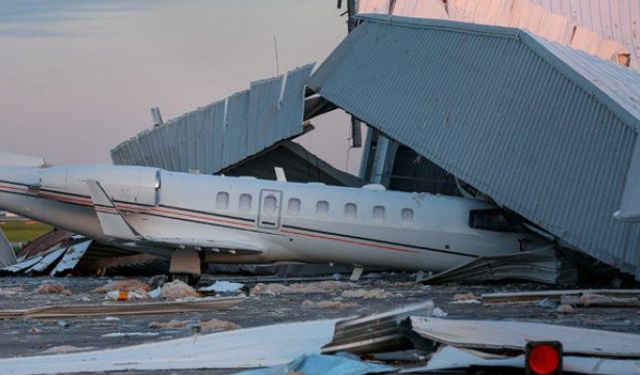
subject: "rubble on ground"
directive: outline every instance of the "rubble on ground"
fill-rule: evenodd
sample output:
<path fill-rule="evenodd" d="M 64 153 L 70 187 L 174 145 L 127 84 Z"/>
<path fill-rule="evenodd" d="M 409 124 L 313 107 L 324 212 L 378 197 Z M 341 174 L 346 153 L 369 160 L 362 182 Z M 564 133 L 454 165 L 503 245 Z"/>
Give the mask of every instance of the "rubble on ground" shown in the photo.
<path fill-rule="evenodd" d="M 63 285 L 59 284 L 51 283 L 42 283 L 36 290 L 36 292 L 44 294 L 58 294 L 66 296 L 68 296 L 72 295 L 72 292 Z"/>
<path fill-rule="evenodd" d="M 359 298 L 368 299 L 375 298 L 382 299 L 392 297 L 393 293 L 378 288 L 378 289 L 367 290 L 363 289 L 349 290 L 342 292 L 340 296 L 343 298 Z"/>
<path fill-rule="evenodd" d="M 101 293 L 105 294 L 109 292 L 118 291 L 122 291 L 135 292 L 141 294 L 145 294 L 151 290 L 150 285 L 141 281 L 134 279 L 129 279 L 125 280 L 118 280 L 112 281 L 100 287 L 93 290 L 94 293 Z"/>
<path fill-rule="evenodd" d="M 183 282 L 179 280 L 177 280 L 164 284 L 161 288 L 161 297 L 166 299 L 173 300 L 186 298 L 191 297 L 200 297 L 200 293 L 197 292 L 194 288 Z"/>
<path fill-rule="evenodd" d="M 269 284 L 257 283 L 251 292 L 256 295 L 267 294 L 267 295 L 290 294 L 309 294 L 316 293 L 320 294 L 329 293 L 334 293 L 339 290 L 351 288 L 355 287 L 357 285 L 351 282 L 333 281 L 329 280 L 325 281 L 306 283 L 293 283 L 288 285 L 273 283 Z"/>

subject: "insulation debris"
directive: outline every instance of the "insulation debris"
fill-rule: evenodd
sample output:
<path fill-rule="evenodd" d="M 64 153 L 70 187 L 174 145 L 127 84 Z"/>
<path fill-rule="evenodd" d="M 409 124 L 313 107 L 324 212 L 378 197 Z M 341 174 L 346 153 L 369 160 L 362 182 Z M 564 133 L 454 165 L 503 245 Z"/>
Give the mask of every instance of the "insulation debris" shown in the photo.
<path fill-rule="evenodd" d="M 362 298 L 367 299 L 374 298 L 378 298 L 382 299 L 392 297 L 394 296 L 394 294 L 383 289 L 373 289 L 369 290 L 361 289 L 357 289 L 355 290 L 347 290 L 341 293 L 341 297 L 346 298 Z"/>
<path fill-rule="evenodd" d="M 193 288 L 187 284 L 179 280 L 174 281 L 169 283 L 164 284 L 161 289 L 161 297 L 166 299 L 173 300 L 184 298 L 193 297 L 200 297 L 200 294 Z"/>
<path fill-rule="evenodd" d="M 148 328 L 153 329 L 181 329 L 185 327 L 188 323 L 188 321 L 184 321 L 172 320 L 168 322 L 158 322 L 154 321 L 150 323 L 149 322 Z"/>
<path fill-rule="evenodd" d="M 252 293 L 256 295 L 265 294 L 269 295 L 288 294 L 309 294 L 334 293 L 339 290 L 355 287 L 356 284 L 350 282 L 332 281 L 320 281 L 322 282 L 304 283 L 295 283 L 287 285 L 279 284 L 276 283 L 268 284 L 259 283 L 253 288 Z"/>
<path fill-rule="evenodd" d="M 241 329 L 241 327 L 233 322 L 215 319 L 215 317 L 207 321 L 202 321 L 199 326 L 203 332 L 220 331 L 220 330 L 225 331 L 229 331 Z"/>
<path fill-rule="evenodd" d="M 108 283 L 101 287 L 97 288 L 92 291 L 95 293 L 101 293 L 105 294 L 110 292 L 117 291 L 115 292 L 122 291 L 135 292 L 141 294 L 145 294 L 151 290 L 151 287 L 147 284 L 141 281 L 134 279 L 129 279 L 125 280 L 120 280 L 112 281 Z"/>
<path fill-rule="evenodd" d="M 54 283 L 49 283 L 45 282 L 40 285 L 36 290 L 36 292 L 44 294 L 58 294 L 66 296 L 68 296 L 72 295 L 72 292 L 63 285 Z"/>

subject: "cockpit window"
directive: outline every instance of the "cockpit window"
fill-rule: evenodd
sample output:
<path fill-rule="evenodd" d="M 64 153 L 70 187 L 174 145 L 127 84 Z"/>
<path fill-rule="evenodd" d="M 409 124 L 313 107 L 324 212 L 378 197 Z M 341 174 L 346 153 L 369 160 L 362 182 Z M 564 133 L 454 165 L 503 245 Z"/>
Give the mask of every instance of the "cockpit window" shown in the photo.
<path fill-rule="evenodd" d="M 479 210 L 470 210 L 469 225 L 471 228 L 485 230 L 503 232 L 518 232 L 526 230 L 524 226 L 510 214 L 500 209 L 483 209 Z"/>

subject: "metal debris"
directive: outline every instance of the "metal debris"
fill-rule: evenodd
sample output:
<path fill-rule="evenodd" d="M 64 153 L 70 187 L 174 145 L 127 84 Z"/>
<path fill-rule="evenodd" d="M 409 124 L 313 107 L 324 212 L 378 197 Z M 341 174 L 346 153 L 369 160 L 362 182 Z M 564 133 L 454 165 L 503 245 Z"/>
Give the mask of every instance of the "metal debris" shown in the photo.
<path fill-rule="evenodd" d="M 399 324 L 410 316 L 419 316 L 430 315 L 433 309 L 433 302 L 427 302 L 413 305 L 383 313 L 341 321 L 336 324 L 333 340 L 322 348 L 322 354 L 330 354 L 345 351 L 356 354 L 365 353 L 369 354 L 379 352 L 411 348 L 411 341 L 402 333 Z"/>
<path fill-rule="evenodd" d="M 563 352 L 567 355 L 582 355 L 615 358 L 640 358 L 640 335 L 547 324 L 510 321 L 468 320 L 450 320 L 435 318 L 411 317 L 411 328 L 422 337 L 440 343 L 461 348 L 467 348 L 492 353 L 524 352 L 527 341 L 560 341 L 563 346 Z"/>
<path fill-rule="evenodd" d="M 456 281 L 479 282 L 509 280 L 520 280 L 538 282 L 554 285 L 575 282 L 577 277 L 575 266 L 567 261 L 559 257 L 555 249 L 551 247 L 540 250 L 503 255 L 481 257 L 426 278 L 422 282 L 426 284 L 432 284 Z"/>
<path fill-rule="evenodd" d="M 199 369 L 206 368 L 252 368 L 279 365 L 289 362 L 303 354 L 318 353 L 322 344 L 330 340 L 336 320 L 321 320 L 315 321 L 273 325 L 197 336 L 156 342 L 122 348 L 47 356 L 23 357 L 0 359 L 0 367 L 5 375 L 24 375 L 46 373 L 52 369 L 64 373 L 93 372 L 137 370 Z"/>

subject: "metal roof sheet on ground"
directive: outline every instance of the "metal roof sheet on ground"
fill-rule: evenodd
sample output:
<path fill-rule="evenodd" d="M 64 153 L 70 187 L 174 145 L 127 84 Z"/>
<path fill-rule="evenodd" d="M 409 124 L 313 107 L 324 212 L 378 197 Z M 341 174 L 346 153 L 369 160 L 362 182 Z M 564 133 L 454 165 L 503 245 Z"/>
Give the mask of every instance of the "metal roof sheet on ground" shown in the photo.
<path fill-rule="evenodd" d="M 640 113 L 640 74 L 570 48 L 549 42 L 522 30 L 438 20 L 426 20 L 384 16 L 367 16 L 316 71 L 310 80 L 310 87 L 330 101 L 401 143 L 405 144 L 504 205 L 571 245 L 640 279 L 640 225 L 616 221 L 612 215 L 620 204 L 637 138 Z"/>
<path fill-rule="evenodd" d="M 294 137 L 303 133 L 304 100 L 305 84 L 313 67 L 313 63 L 291 71 L 284 76 L 253 82 L 250 89 L 235 94 L 226 99 L 185 114 L 160 126 L 145 130 L 136 136 L 116 146 L 110 153 L 115 164 L 153 166 L 175 171 L 189 172 L 194 170 L 209 174 L 215 173 L 263 150 L 277 142 Z"/>

